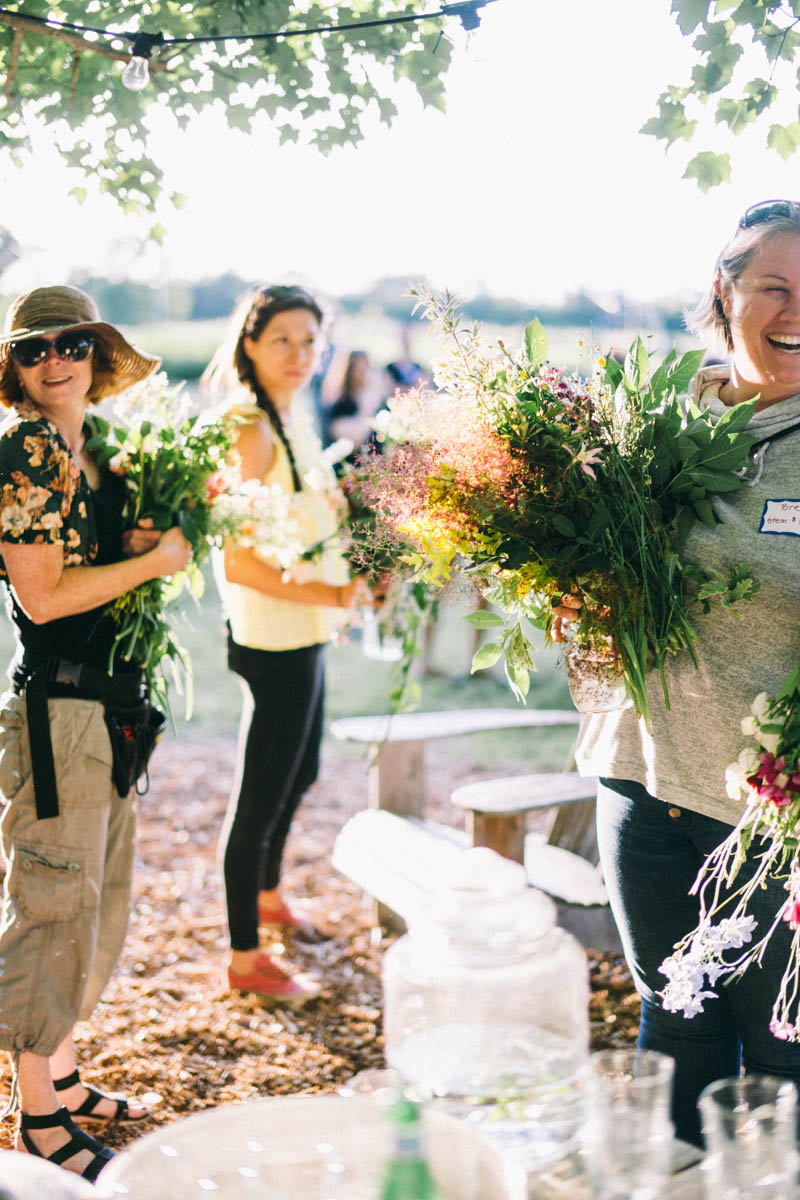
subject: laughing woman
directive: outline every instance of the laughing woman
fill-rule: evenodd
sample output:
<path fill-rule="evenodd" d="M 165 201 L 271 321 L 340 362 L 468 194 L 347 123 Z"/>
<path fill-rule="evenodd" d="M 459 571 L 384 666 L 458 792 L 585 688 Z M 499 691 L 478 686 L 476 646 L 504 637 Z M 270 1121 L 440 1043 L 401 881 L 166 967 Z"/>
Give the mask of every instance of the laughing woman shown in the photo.
<path fill-rule="evenodd" d="M 79 1122 L 139 1121 L 149 1114 L 141 1105 L 105 1095 L 83 1083 L 77 1071 L 72 1036 L 75 1021 L 89 1017 L 117 960 L 128 926 L 133 853 L 135 792 L 120 797 L 112 780 L 112 754 L 104 707 L 134 705 L 142 696 L 141 673 L 129 664 L 126 673 L 107 675 L 107 662 L 116 629 L 102 611 L 109 602 L 147 580 L 177 572 L 187 563 L 190 547 L 177 528 L 160 535 L 148 528 L 122 534 L 124 484 L 88 453 L 87 406 L 149 376 L 159 361 L 136 352 L 113 326 L 101 321 L 93 300 L 73 287 L 43 287 L 20 297 L 10 307 L 0 345 L 0 401 L 11 411 L 0 427 L 0 566 L 18 647 L 9 672 L 13 689 L 0 700 L 0 828 L 6 873 L 0 940 L 0 1046 L 12 1056 L 21 1114 L 17 1148 L 94 1180 L 112 1154 L 79 1127 Z"/>
<path fill-rule="evenodd" d="M 662 1006 L 659 993 L 667 983 L 659 968 L 676 943 L 698 925 L 699 899 L 689 891 L 707 855 L 727 837 L 743 811 L 724 795 L 725 770 L 742 748 L 739 723 L 756 693 L 776 694 L 787 674 L 800 662 L 800 539 L 788 520 L 784 530 L 769 527 L 765 518 L 771 504 L 794 511 L 800 491 L 800 202 L 770 201 L 749 208 L 718 258 L 709 292 L 692 317 L 693 327 L 726 352 L 729 362 L 699 371 L 695 384 L 696 401 L 715 418 L 745 401 L 757 401 L 746 431 L 756 440 L 741 488 L 712 499 L 719 524 L 693 526 L 685 545 L 686 560 L 723 577 L 744 562 L 761 585 L 743 621 L 726 609 L 697 623 L 696 665 L 685 651 L 667 660 L 667 684 L 675 703 L 666 710 L 655 671 L 648 686 L 652 735 L 630 707 L 584 720 L 576 753 L 581 772 L 601 777 L 598 798 L 598 841 L 612 907 L 642 1004 L 639 1044 L 676 1059 L 672 1114 L 680 1138 L 701 1141 L 696 1099 L 705 1085 L 741 1070 L 784 1076 L 800 1083 L 800 1047 L 781 1040 L 770 1031 L 771 1009 L 788 955 L 790 934 L 785 922 L 772 939 L 761 963 L 720 989 L 691 1020 Z M 781 882 L 772 881 L 753 906 L 762 930 L 787 897 Z M 758 861 L 758 845 L 754 842 L 736 880 L 736 889 L 752 876 Z"/>

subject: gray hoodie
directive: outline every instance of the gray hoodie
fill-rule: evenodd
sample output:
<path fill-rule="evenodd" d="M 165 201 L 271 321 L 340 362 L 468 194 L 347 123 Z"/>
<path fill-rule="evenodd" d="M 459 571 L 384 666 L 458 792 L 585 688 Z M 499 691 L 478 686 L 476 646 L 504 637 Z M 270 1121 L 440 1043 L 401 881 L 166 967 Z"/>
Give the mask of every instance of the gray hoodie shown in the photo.
<path fill-rule="evenodd" d="M 800 663 L 800 394 L 753 414 L 747 431 L 767 441 L 755 448 L 755 462 L 742 489 L 713 498 L 712 504 L 723 523 L 711 528 L 696 522 L 688 538 L 684 558 L 707 571 L 715 570 L 727 575 L 735 565 L 745 562 L 761 586 L 753 601 L 739 604 L 740 615 L 716 608 L 704 616 L 698 605 L 691 614 L 698 637 L 696 645 L 697 668 L 686 651 L 669 658 L 665 672 L 672 707 L 666 711 L 658 677 L 651 672 L 647 686 L 652 718 L 652 735 L 630 705 L 610 713 L 586 717 L 581 727 L 575 758 L 582 774 L 638 781 L 661 800 L 735 825 L 743 810 L 726 796 L 724 771 L 752 741 L 741 732 L 740 723 L 758 692 L 774 695 L 788 672 Z M 718 366 L 697 373 L 694 391 L 699 404 L 717 418 L 727 410 L 717 394 L 730 369 Z M 797 427 L 782 437 L 774 437 L 796 423 Z"/>

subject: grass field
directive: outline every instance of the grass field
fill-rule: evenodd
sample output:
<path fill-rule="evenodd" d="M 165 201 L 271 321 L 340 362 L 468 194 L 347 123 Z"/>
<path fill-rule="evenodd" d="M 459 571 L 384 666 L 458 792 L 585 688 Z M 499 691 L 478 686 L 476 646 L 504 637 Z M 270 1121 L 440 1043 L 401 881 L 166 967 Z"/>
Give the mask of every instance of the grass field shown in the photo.
<path fill-rule="evenodd" d="M 175 700 L 176 735 L 203 738 L 236 729 L 242 700 L 238 680 L 228 671 L 225 659 L 225 635 L 216 588 L 211 580 L 198 609 L 190 602 L 177 627 L 180 640 L 190 654 L 193 670 L 194 704 L 191 719 L 184 722 L 182 700 Z M 430 664 L 436 674 L 423 678 L 415 671 L 421 690 L 419 709 L 516 706 L 500 666 L 473 676 L 468 675 L 473 633 L 463 616 L 470 606 L 455 602 L 443 606 L 433 636 Z M 327 688 L 326 717 L 387 712 L 393 666 L 364 656 L 357 631 L 342 645 L 331 645 L 327 651 Z M 459 755 L 469 753 L 476 767 L 497 767 L 505 760 L 531 759 L 531 769 L 560 769 L 568 755 L 575 731 L 567 729 L 532 731 L 522 729 L 481 735 L 441 742 L 441 753 Z M 530 707 L 572 707 L 564 673 L 558 664 L 556 651 L 540 645 L 537 651 L 538 665 L 527 702 Z M 341 746 L 342 751 L 362 756 L 362 748 Z"/>
<path fill-rule="evenodd" d="M 171 739 L 203 739 L 236 731 L 242 701 L 238 679 L 227 670 L 225 651 L 225 634 L 218 595 L 210 574 L 205 594 L 198 606 L 189 598 L 175 622 L 178 639 L 191 656 L 194 700 L 191 718 L 186 721 L 184 699 L 173 690 L 174 730 L 166 736 Z M 517 704 L 499 667 L 469 677 L 473 631 L 463 618 L 469 606 L 462 603 L 443 604 L 433 637 L 430 664 L 437 674 L 419 680 L 422 692 L 419 709 L 430 710 L 469 707 L 512 707 Z M 387 712 L 392 666 L 364 656 L 358 634 L 353 634 L 346 643 L 327 648 L 327 718 Z M 436 751 L 453 756 L 468 754 L 476 768 L 499 768 L 506 761 L 530 761 L 530 770 L 561 769 L 568 755 L 575 731 L 570 729 L 536 730 L 517 729 L 443 740 Z M 528 699 L 529 707 L 571 707 L 564 671 L 558 666 L 556 650 L 540 645 L 537 650 L 538 665 Z M 8 618 L 0 623 L 0 662 L 8 663 L 13 653 L 13 630 Z M 364 755 L 364 749 L 340 745 L 341 752 Z"/>
<path fill-rule="evenodd" d="M 207 364 L 223 337 L 227 323 L 225 319 L 182 321 L 172 321 L 126 328 L 134 344 L 164 360 L 164 367 L 172 380 L 196 379 Z M 590 353 L 593 347 L 601 354 L 613 349 L 627 349 L 638 332 L 651 352 L 663 354 L 671 348 L 674 339 L 669 334 L 631 328 L 599 331 L 575 326 L 549 328 L 549 356 L 552 362 L 568 370 L 587 368 Z M 375 366 L 382 366 L 396 358 L 401 350 L 402 324 L 378 311 L 355 314 L 339 314 L 328 332 L 329 339 L 340 349 L 364 349 Z M 415 319 L 411 326 L 410 341 L 412 354 L 422 364 L 428 363 L 438 355 L 438 338 L 429 335 L 429 323 Z M 521 344 L 523 327 L 491 325 L 483 329 L 487 344 L 501 338 L 512 352 Z M 674 338 L 679 353 L 695 344 L 684 334 Z"/>

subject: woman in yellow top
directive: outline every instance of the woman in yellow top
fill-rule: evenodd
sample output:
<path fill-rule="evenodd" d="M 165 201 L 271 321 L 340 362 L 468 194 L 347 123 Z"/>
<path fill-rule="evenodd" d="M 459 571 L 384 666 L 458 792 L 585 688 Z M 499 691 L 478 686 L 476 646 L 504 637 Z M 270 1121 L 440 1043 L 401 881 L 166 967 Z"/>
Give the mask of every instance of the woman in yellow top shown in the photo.
<path fill-rule="evenodd" d="M 308 922 L 288 905 L 279 891 L 281 860 L 291 822 L 303 794 L 317 776 L 323 712 L 323 648 L 334 629 L 335 612 L 370 600 L 364 581 L 349 579 L 346 563 L 337 549 L 325 549 L 315 562 L 289 574 L 250 547 L 237 546 L 234 539 L 224 549 L 224 570 L 217 575 L 229 628 L 228 665 L 243 681 L 245 700 L 240 731 L 236 778 L 223 832 L 223 864 L 231 947 L 229 987 L 299 1004 L 317 994 L 319 988 L 301 976 L 290 976 L 259 947 L 258 926 L 296 926 Z M 233 373 L 249 394 L 232 409 L 239 421 L 236 446 L 244 478 L 282 486 L 293 498 L 292 507 L 308 546 L 328 540 L 338 524 L 337 484 L 310 423 L 291 406 L 311 378 L 322 327 L 322 311 L 316 299 L 302 288 L 277 286 L 256 289 L 234 313 L 228 335 L 204 376 L 217 391 Z"/>

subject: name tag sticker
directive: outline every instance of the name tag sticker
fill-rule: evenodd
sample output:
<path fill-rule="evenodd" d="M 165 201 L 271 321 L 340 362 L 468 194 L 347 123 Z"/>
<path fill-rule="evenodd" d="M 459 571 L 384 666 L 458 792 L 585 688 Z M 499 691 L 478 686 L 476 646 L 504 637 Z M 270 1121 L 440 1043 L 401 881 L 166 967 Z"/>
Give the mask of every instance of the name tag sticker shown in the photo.
<path fill-rule="evenodd" d="M 774 534 L 800 537 L 800 499 L 768 499 L 765 503 L 760 525 L 759 532 L 769 534 Z"/>

